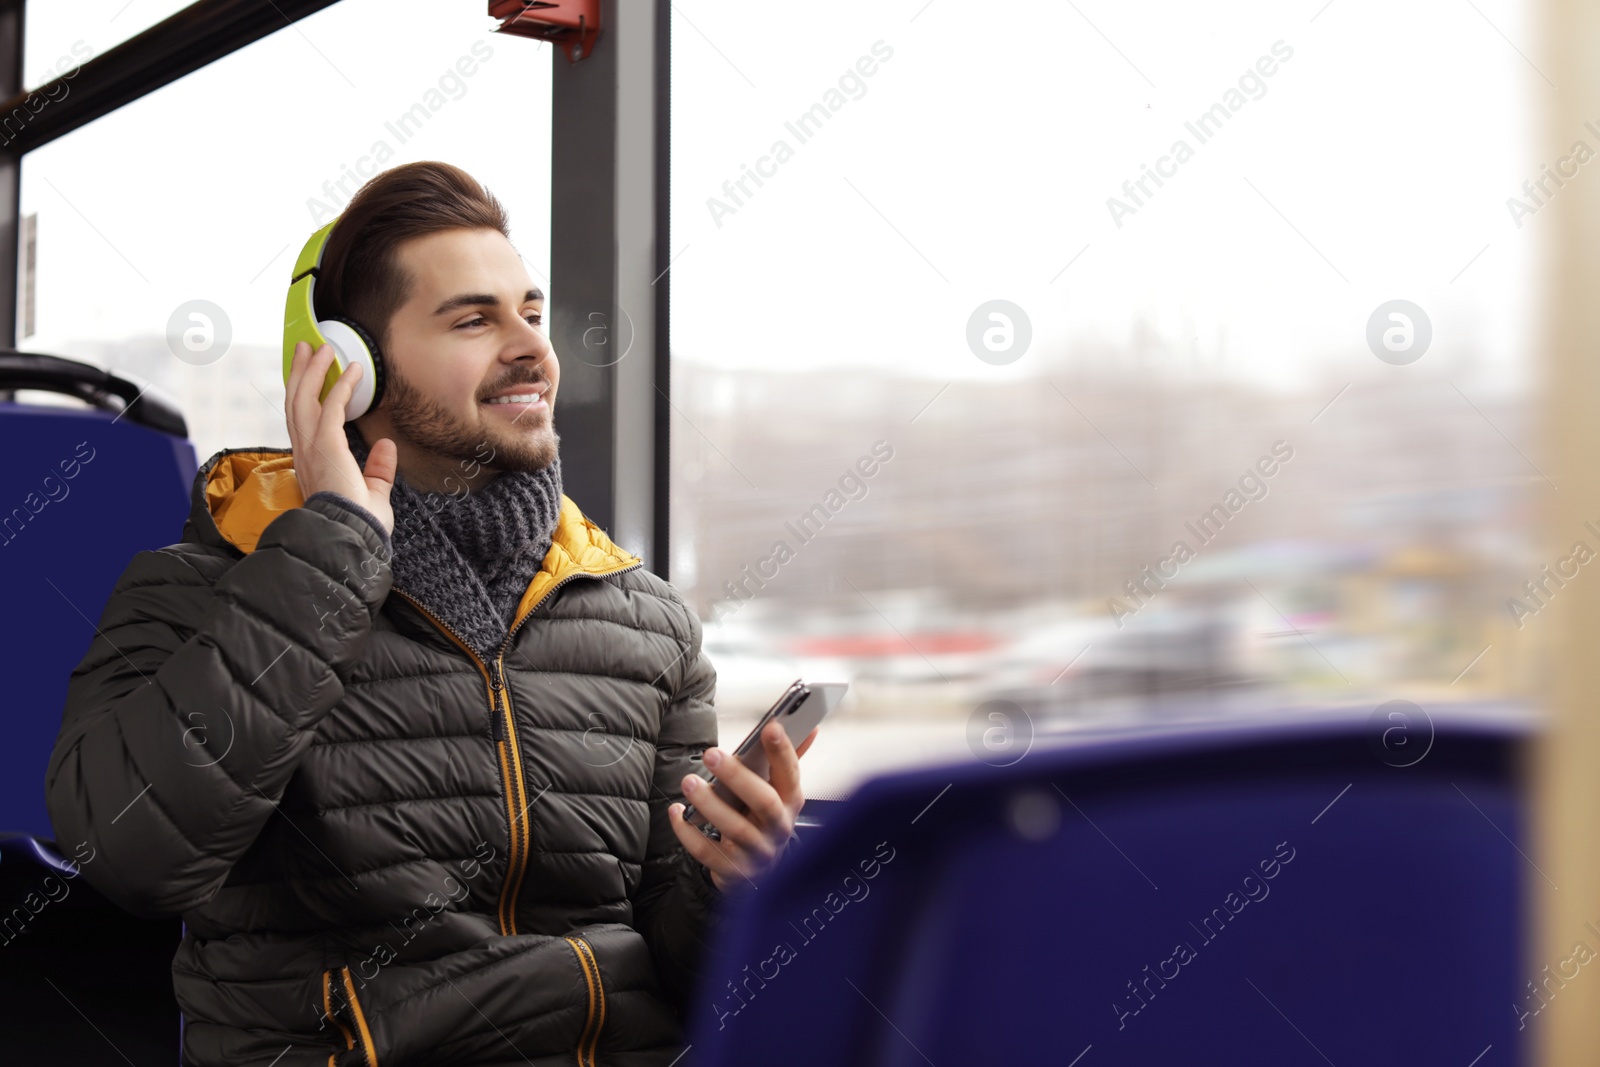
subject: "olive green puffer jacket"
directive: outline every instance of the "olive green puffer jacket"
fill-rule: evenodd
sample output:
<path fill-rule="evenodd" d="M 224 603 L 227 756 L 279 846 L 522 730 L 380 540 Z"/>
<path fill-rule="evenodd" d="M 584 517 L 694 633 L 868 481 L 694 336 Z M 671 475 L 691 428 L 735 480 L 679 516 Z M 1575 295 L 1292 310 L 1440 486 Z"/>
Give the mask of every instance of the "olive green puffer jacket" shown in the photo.
<path fill-rule="evenodd" d="M 94 845 L 82 875 L 111 900 L 141 916 L 182 915 L 187 929 L 172 968 L 185 1023 L 183 1064 L 199 1066 L 667 1065 L 682 1052 L 681 1018 L 716 917 L 719 893 L 673 835 L 666 811 L 717 736 L 713 669 L 701 649 L 701 625 L 676 592 L 612 542 L 565 497 L 551 548 L 496 659 L 486 663 L 393 582 L 381 534 L 362 516 L 320 499 L 303 500 L 286 448 L 219 451 L 198 472 L 182 543 L 136 555 L 119 581 L 69 687 L 64 720 L 47 773 L 48 804 L 58 839 Z"/>

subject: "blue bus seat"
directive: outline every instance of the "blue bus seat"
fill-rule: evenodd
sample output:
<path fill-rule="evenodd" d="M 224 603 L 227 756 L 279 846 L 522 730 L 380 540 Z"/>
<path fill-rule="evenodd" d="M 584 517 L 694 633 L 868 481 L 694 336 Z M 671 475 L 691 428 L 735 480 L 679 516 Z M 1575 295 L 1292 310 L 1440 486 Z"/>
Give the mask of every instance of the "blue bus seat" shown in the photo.
<path fill-rule="evenodd" d="M 0 469 L 0 577 L 13 615 L 0 656 L 9 691 L 0 732 L 0 1002 L 0 1063 L 172 1063 L 178 1059 L 180 1015 L 172 990 L 170 963 L 181 936 L 182 922 L 137 919 L 103 899 L 81 875 L 81 859 L 93 857 L 93 843 L 76 843 L 58 852 L 45 804 L 45 770 L 61 725 L 68 679 L 90 644 L 109 593 L 135 553 L 179 541 L 198 461 L 184 419 L 169 399 L 132 377 L 72 359 L 0 349 L 0 449 L 8 459 Z M 76 398 L 86 407 L 17 402 L 17 390 L 39 390 Z"/>
<path fill-rule="evenodd" d="M 135 553 L 179 542 L 198 461 L 180 413 L 156 391 L 128 376 L 60 357 L 0 350 L 0 408 L 0 543 L 0 579 L 10 611 L 5 642 L 0 642 L 0 668 L 9 685 L 0 730 L 0 830 L 54 837 L 45 806 L 45 771 L 60 726 L 69 676 L 88 649 L 109 593 Z M 20 403 L 11 398 L 18 389 L 43 390 L 76 397 L 93 406 L 86 408 Z"/>
<path fill-rule="evenodd" d="M 1492 709 L 1456 714 L 1436 709 L 1423 758 L 1403 767 L 1381 748 L 1366 709 L 1101 739 L 1029 754 L 1004 770 L 978 762 L 887 776 L 867 782 L 816 830 L 804 828 L 776 869 L 724 899 L 723 924 L 690 1007 L 690 1065 L 837 1065 L 1186 1063 L 1191 1064 L 1472 1062 L 1492 1046 L 1494 1063 L 1514 1062 L 1531 1007 L 1519 934 L 1525 891 L 1541 876 L 1526 857 L 1517 759 L 1533 729 L 1524 716 Z"/>

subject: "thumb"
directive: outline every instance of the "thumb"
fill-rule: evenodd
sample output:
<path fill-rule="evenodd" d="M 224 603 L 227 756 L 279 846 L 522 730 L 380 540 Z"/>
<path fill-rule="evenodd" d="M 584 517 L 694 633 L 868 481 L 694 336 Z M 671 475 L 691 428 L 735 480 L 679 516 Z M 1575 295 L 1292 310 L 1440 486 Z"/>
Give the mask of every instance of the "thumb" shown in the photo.
<path fill-rule="evenodd" d="M 381 438 L 371 447 L 363 475 L 370 491 L 382 494 L 384 499 L 388 499 L 393 486 L 397 470 L 397 446 L 391 438 Z"/>

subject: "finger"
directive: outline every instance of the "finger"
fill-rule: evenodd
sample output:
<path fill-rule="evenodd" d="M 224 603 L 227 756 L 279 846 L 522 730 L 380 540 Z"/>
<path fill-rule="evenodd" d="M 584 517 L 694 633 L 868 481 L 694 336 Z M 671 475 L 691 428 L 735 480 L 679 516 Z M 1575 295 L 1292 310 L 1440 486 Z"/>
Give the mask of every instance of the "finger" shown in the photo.
<path fill-rule="evenodd" d="M 286 417 L 292 436 L 297 432 L 297 418 L 295 413 L 300 384 L 306 372 L 306 366 L 312 355 L 311 347 L 308 342 L 301 341 L 296 344 L 286 385 L 284 407 Z"/>
<path fill-rule="evenodd" d="M 770 723 L 762 732 L 762 740 L 771 769 L 771 786 L 788 809 L 796 809 L 803 800 L 798 763 L 798 755 L 790 742 L 786 732 L 778 722 Z"/>
<path fill-rule="evenodd" d="M 821 726 L 812 728 L 812 730 L 796 750 L 796 758 L 802 757 L 811 746 L 817 735 Z"/>
<path fill-rule="evenodd" d="M 314 400 L 319 399 L 319 392 L 313 392 L 310 386 L 310 379 L 322 379 L 326 374 L 328 363 L 332 355 L 331 345 L 325 344 L 308 352 L 301 361 L 293 395 L 297 408 L 308 395 Z"/>
<path fill-rule="evenodd" d="M 703 754 L 703 759 L 728 789 L 745 804 L 747 819 L 762 827 L 782 827 L 788 814 L 788 803 L 768 781 L 745 765 L 734 755 L 714 746 Z M 720 822 L 712 821 L 726 833 L 726 829 Z M 699 798 L 691 798 L 696 804 L 700 803 Z"/>
<path fill-rule="evenodd" d="M 326 377 L 328 367 L 333 358 L 332 344 L 326 344 L 316 350 L 306 362 L 292 399 L 293 408 L 292 413 L 293 425 L 307 435 L 314 434 L 319 423 L 321 386 Z"/>
<path fill-rule="evenodd" d="M 304 372 L 305 363 L 309 355 L 310 344 L 304 341 L 298 341 L 296 345 L 291 360 L 289 373 L 286 383 L 286 396 L 292 397 L 296 390 L 299 379 Z"/>
<path fill-rule="evenodd" d="M 702 819 L 717 828 L 724 843 L 738 850 L 764 854 L 766 839 L 760 827 L 732 803 L 722 798 L 710 785 L 696 775 L 685 776 L 683 787 L 685 799 L 695 805 Z"/>
<path fill-rule="evenodd" d="M 351 362 L 345 366 L 322 404 L 318 423 L 319 435 L 336 435 L 342 437 L 342 430 L 349 401 L 354 391 L 357 380 L 363 369 L 361 363 Z"/>
<path fill-rule="evenodd" d="M 381 438 L 372 445 L 363 474 L 369 488 L 374 491 L 387 493 L 392 490 L 397 471 L 397 446 L 391 438 Z"/>
<path fill-rule="evenodd" d="M 726 863 L 723 857 L 715 856 L 716 849 L 710 847 L 713 842 L 697 829 L 683 820 L 683 805 L 670 805 L 667 809 L 667 821 L 672 825 L 672 829 L 684 851 L 713 870 L 718 870 L 718 865 Z"/>
<path fill-rule="evenodd" d="M 723 840 L 764 857 L 770 850 L 770 842 L 762 825 L 750 816 L 749 811 L 739 811 L 738 804 L 742 802 L 748 809 L 751 802 L 741 795 L 738 801 L 724 800 L 713 787 L 696 774 L 683 777 L 683 797 L 699 809 L 699 813 L 722 834 Z M 782 802 L 767 783 L 754 779 L 769 794 L 771 803 L 781 817 Z"/>
<path fill-rule="evenodd" d="M 717 828 L 725 842 L 732 842 L 740 848 L 766 859 L 771 859 L 774 848 L 766 833 L 747 815 L 738 811 L 716 794 L 715 790 L 697 775 L 687 775 L 684 780 L 685 797 L 693 803 L 706 820 Z M 780 801 L 770 787 L 746 768 L 745 772 L 764 790 L 770 795 L 770 801 L 777 809 L 780 817 L 785 813 Z M 741 793 L 740 798 L 748 805 L 751 801 Z M 722 766 L 728 765 L 730 757 L 724 759 Z"/>
<path fill-rule="evenodd" d="M 713 840 L 683 818 L 685 807 L 682 803 L 675 803 L 669 806 L 669 820 L 676 835 L 690 855 L 709 869 L 728 878 L 737 876 L 748 882 L 749 876 L 735 859 L 736 852 L 723 842 Z"/>
<path fill-rule="evenodd" d="M 753 888 L 758 888 L 752 878 L 752 873 L 769 866 L 776 858 L 758 862 L 751 861 L 749 853 L 737 844 L 724 837 L 708 837 L 702 834 L 702 840 L 711 845 L 711 854 L 720 857 L 724 862 L 720 865 L 707 864 L 711 869 L 724 876 L 724 880 L 731 881 L 734 875 Z M 693 825 L 682 820 L 685 826 L 694 829 Z M 680 804 L 679 809 L 680 815 L 686 809 Z"/>

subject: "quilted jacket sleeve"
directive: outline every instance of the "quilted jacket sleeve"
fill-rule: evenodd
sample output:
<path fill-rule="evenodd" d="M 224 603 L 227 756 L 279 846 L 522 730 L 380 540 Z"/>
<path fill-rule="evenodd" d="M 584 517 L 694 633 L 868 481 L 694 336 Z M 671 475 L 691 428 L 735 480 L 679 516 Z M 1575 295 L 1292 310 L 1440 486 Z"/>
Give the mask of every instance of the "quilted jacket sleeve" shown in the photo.
<path fill-rule="evenodd" d="M 686 773 L 703 773 L 700 757 L 704 750 L 717 744 L 717 719 L 713 704 L 716 681 L 715 669 L 702 649 L 702 627 L 695 613 L 678 600 L 687 622 L 688 639 L 679 679 L 663 720 L 657 746 L 649 844 L 640 886 L 634 898 L 635 924 L 651 950 L 664 996 L 681 1010 L 694 989 L 705 949 L 711 940 L 720 893 L 711 882 L 708 869 L 691 857 L 678 841 L 669 820 L 668 807 L 684 800 L 681 784 Z"/>
<path fill-rule="evenodd" d="M 69 681 L 62 725 L 46 772 L 47 805 L 59 841 L 91 843 L 96 859 L 83 867 L 86 880 L 126 910 L 151 917 L 181 913 L 209 901 L 267 822 L 324 715 L 338 703 L 392 582 L 387 538 L 362 515 L 316 494 L 301 507 L 284 512 L 267 526 L 255 550 L 233 564 L 213 584 L 186 560 L 188 545 L 136 553 L 109 598 L 90 646 Z"/>

